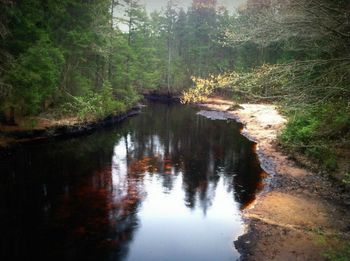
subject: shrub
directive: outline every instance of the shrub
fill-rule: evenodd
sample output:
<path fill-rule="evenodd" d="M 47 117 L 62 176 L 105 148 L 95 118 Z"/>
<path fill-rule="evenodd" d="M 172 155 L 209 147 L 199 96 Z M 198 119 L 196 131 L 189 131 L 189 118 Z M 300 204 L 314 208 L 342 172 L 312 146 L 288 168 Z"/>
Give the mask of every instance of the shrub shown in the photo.
<path fill-rule="evenodd" d="M 304 107 L 303 109 L 299 108 L 293 111 L 293 113 L 289 112 L 289 121 L 279 138 L 283 145 L 296 151 L 304 153 L 308 156 L 317 160 L 325 167 L 330 170 L 335 170 L 337 167 L 337 161 L 334 148 L 345 145 L 348 141 L 349 136 L 350 116 L 350 111 L 348 105 L 342 101 L 337 103 L 328 103 Z"/>
<path fill-rule="evenodd" d="M 348 242 L 342 249 L 338 250 L 333 250 L 325 252 L 323 255 L 325 257 L 329 260 L 334 261 L 346 261 L 350 260 L 350 245 Z"/>
<path fill-rule="evenodd" d="M 80 121 L 88 121 L 105 118 L 105 117 L 123 112 L 126 108 L 125 104 L 121 101 L 116 100 L 113 95 L 113 90 L 109 82 L 105 82 L 102 88 L 99 92 L 94 92 L 90 91 L 84 96 L 70 96 L 72 101 L 63 104 L 63 111 L 68 114 L 77 115 Z"/>

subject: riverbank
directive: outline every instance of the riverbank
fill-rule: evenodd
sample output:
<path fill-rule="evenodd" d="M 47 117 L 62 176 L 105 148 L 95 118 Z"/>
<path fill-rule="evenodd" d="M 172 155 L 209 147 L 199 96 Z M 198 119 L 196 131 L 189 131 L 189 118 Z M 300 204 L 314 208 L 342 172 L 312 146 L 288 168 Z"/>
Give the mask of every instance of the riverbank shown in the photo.
<path fill-rule="evenodd" d="M 211 110 L 211 112 L 201 112 L 211 118 L 232 118 L 243 124 L 242 134 L 257 143 L 257 152 L 262 167 L 269 175 L 264 189 L 257 198 L 256 202 L 241 212 L 246 223 L 246 233 L 238 238 L 235 245 L 242 255 L 240 260 L 330 260 L 325 256 L 341 250 L 350 239 L 350 200 L 349 193 L 342 193 L 338 187 L 328 177 L 299 166 L 292 158 L 284 153 L 277 145 L 277 134 L 286 123 L 286 119 L 281 116 L 275 105 L 253 104 L 243 104 L 237 105 L 230 101 L 211 98 L 206 102 L 198 105 L 202 107 Z"/>
<path fill-rule="evenodd" d="M 140 113 L 141 105 L 139 106 L 135 106 L 123 113 L 111 116 L 109 116 L 99 120 L 84 122 L 79 121 L 78 118 L 66 118 L 58 120 L 54 120 L 42 118 L 32 118 L 37 123 L 31 127 L 30 124 L 22 123 L 15 126 L 0 125 L 0 151 L 5 151 L 17 146 L 30 143 L 42 141 L 53 138 L 68 138 L 90 133 L 96 129 L 118 123 L 129 117 L 131 117 Z"/>

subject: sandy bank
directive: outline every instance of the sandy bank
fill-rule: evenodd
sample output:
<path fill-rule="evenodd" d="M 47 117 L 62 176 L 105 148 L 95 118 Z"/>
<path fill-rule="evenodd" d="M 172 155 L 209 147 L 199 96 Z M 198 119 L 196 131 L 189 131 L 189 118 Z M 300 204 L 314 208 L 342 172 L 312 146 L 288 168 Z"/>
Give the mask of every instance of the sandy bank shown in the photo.
<path fill-rule="evenodd" d="M 344 242 L 350 242 L 350 204 L 349 193 L 339 193 L 337 186 L 323 176 L 298 166 L 289 156 L 284 154 L 276 145 L 276 139 L 279 131 L 285 125 L 286 121 L 278 112 L 274 105 L 251 104 L 242 104 L 235 106 L 233 102 L 211 98 L 206 103 L 199 105 L 210 111 L 202 111 L 201 114 L 212 119 L 223 119 L 231 118 L 241 122 L 244 126 L 242 134 L 257 143 L 257 151 L 262 167 L 269 175 L 266 181 L 265 189 L 257 198 L 255 204 L 244 210 L 242 214 L 247 223 L 247 231 L 234 244 L 242 254 L 241 260 L 327 260 L 323 254 L 331 249 L 336 249 Z"/>

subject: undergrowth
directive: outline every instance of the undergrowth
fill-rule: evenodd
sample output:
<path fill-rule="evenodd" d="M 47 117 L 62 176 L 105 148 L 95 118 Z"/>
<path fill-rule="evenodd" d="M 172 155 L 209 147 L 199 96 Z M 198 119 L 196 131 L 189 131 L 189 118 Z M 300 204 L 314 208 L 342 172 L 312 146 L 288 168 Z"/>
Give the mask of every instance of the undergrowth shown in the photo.
<path fill-rule="evenodd" d="M 73 115 L 78 117 L 79 121 L 83 122 L 97 120 L 102 119 L 108 116 L 116 115 L 126 111 L 128 107 L 132 105 L 136 102 L 138 98 L 135 94 L 123 93 L 122 99 L 116 99 L 111 85 L 107 81 L 103 86 L 101 90 L 97 92 L 90 92 L 83 96 L 70 96 L 71 99 L 63 104 L 60 110 L 66 115 Z"/>
<path fill-rule="evenodd" d="M 327 258 L 328 260 L 333 261 L 349 261 L 350 259 L 350 243 L 347 243 L 343 248 L 335 250 L 330 250 L 323 253 L 323 256 Z"/>
<path fill-rule="evenodd" d="M 350 119 L 350 106 L 344 102 L 333 103 L 329 103 L 299 107 L 295 109 L 285 108 L 286 113 L 289 118 L 289 120 L 286 126 L 282 131 L 279 138 L 283 146 L 291 150 L 302 153 L 317 161 L 323 167 L 334 172 L 338 167 L 337 156 L 336 149 L 349 145 Z"/>

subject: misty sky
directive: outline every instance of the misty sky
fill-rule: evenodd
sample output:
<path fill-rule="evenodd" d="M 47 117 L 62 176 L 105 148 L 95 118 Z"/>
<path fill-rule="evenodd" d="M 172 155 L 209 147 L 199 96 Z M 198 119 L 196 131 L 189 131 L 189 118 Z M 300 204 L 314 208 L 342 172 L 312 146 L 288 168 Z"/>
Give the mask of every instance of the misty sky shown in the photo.
<path fill-rule="evenodd" d="M 148 12 L 151 12 L 155 10 L 161 10 L 162 7 L 165 7 L 168 0 L 140 0 L 139 2 L 140 4 L 145 6 Z M 235 9 L 247 1 L 245 0 L 217 0 L 218 5 L 222 5 L 226 7 L 230 12 L 235 11 Z M 176 2 L 178 7 L 183 7 L 185 11 L 191 5 L 192 1 L 193 0 L 174 0 L 172 1 Z M 127 24 L 120 23 L 118 26 L 123 32 L 127 32 L 128 28 Z M 123 16 L 124 12 L 122 9 L 118 10 L 117 8 L 116 11 L 119 15 Z"/>
<path fill-rule="evenodd" d="M 151 11 L 155 10 L 159 10 L 166 5 L 166 4 L 168 0 L 141 0 L 140 2 L 146 6 L 147 10 Z M 232 11 L 246 1 L 247 0 L 218 0 L 218 4 L 220 5 L 224 5 L 228 10 L 232 10 Z M 178 6 L 180 7 L 184 7 L 185 11 L 191 4 L 192 0 L 173 0 L 179 2 Z"/>

